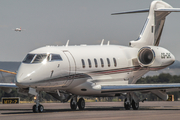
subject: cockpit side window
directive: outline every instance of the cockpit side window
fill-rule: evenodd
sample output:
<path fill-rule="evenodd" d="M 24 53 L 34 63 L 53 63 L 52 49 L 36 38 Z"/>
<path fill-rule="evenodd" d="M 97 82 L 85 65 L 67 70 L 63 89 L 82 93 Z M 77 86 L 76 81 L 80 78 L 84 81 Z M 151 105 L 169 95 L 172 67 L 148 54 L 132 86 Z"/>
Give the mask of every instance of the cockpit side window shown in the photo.
<path fill-rule="evenodd" d="M 37 54 L 33 62 L 31 63 L 40 63 L 46 58 L 47 54 Z"/>
<path fill-rule="evenodd" d="M 51 54 L 48 56 L 48 60 L 51 61 L 62 61 L 62 59 L 60 55 L 58 54 Z"/>
<path fill-rule="evenodd" d="M 23 63 L 31 63 L 35 56 L 35 54 L 27 54 L 27 55 L 23 61 Z"/>

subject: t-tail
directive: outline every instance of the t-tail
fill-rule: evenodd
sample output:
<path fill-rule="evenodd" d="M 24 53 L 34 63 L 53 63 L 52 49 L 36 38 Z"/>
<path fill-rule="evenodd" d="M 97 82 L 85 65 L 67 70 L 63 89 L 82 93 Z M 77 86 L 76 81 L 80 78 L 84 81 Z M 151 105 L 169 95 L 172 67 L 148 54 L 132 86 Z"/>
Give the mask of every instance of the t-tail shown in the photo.
<path fill-rule="evenodd" d="M 149 12 L 149 14 L 138 39 L 134 41 L 130 41 L 129 45 L 133 47 L 141 47 L 150 45 L 151 46 L 158 46 L 160 42 L 160 40 L 164 25 L 167 14 L 168 15 L 172 12 L 180 12 L 180 8 L 173 8 L 172 6 L 165 2 L 160 0 L 156 0 L 152 2 L 149 9 L 145 9 L 141 10 L 132 11 L 117 13 L 113 13 L 112 15 L 124 14 L 135 13 Z"/>

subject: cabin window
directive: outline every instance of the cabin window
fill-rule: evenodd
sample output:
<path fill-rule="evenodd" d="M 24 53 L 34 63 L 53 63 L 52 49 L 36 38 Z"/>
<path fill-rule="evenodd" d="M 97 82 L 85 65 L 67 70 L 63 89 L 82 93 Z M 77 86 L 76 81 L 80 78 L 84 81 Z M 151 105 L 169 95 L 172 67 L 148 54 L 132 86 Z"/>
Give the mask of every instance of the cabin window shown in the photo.
<path fill-rule="evenodd" d="M 107 59 L 108 67 L 110 67 L 110 61 L 108 57 Z"/>
<path fill-rule="evenodd" d="M 83 59 L 81 59 L 82 63 L 82 67 L 85 68 L 85 63 Z"/>
<path fill-rule="evenodd" d="M 97 61 L 98 60 L 94 59 L 95 67 L 98 67 Z"/>
<path fill-rule="evenodd" d="M 92 67 L 91 62 L 91 61 L 92 60 L 88 59 L 89 68 L 91 68 Z"/>
<path fill-rule="evenodd" d="M 104 63 L 102 58 L 100 58 L 101 63 L 101 67 L 104 67 Z"/>
<path fill-rule="evenodd" d="M 115 68 L 117 65 L 117 63 L 115 58 L 113 58 Z"/>

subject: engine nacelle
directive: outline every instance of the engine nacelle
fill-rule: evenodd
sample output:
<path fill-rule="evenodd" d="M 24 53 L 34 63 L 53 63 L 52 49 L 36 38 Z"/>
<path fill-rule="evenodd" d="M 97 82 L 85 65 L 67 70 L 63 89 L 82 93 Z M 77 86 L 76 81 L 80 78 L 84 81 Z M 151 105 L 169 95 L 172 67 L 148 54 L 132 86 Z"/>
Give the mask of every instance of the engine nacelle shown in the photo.
<path fill-rule="evenodd" d="M 141 66 L 149 66 L 153 63 L 155 58 L 155 54 L 154 50 L 149 47 L 144 47 L 140 49 L 138 53 L 138 61 Z"/>
<path fill-rule="evenodd" d="M 138 58 L 138 60 L 139 64 L 143 67 L 150 66 L 156 67 L 161 66 L 167 66 L 172 64 L 173 62 L 174 64 L 175 59 L 174 55 L 166 49 L 161 47 L 155 46 L 146 46 L 148 47 L 144 47 L 139 50 L 137 58 Z"/>

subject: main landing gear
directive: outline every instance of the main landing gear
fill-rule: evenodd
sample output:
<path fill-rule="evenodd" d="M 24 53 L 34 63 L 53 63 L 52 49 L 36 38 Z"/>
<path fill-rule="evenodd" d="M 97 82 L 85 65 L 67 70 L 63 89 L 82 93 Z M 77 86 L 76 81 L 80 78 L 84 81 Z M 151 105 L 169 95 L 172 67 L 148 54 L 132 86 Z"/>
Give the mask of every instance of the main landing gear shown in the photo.
<path fill-rule="evenodd" d="M 70 102 L 70 106 L 72 110 L 76 110 L 77 108 L 78 105 L 79 110 L 83 110 L 85 107 L 85 100 L 82 98 L 79 99 L 77 103 L 77 96 L 76 96 L 72 98 Z"/>
<path fill-rule="evenodd" d="M 32 108 L 34 113 L 40 113 L 44 111 L 44 109 L 43 105 L 39 104 L 39 91 L 38 94 L 34 97 L 36 97 L 35 102 L 36 104 L 32 107 L 34 108 Z"/>
<path fill-rule="evenodd" d="M 139 106 L 139 102 L 138 99 L 135 99 L 136 97 L 134 94 L 130 95 L 131 94 L 127 94 L 127 98 L 126 96 L 124 103 L 124 107 L 126 110 L 130 110 L 130 109 L 132 105 L 133 110 L 138 110 Z M 134 99 L 132 98 L 133 95 Z"/>

